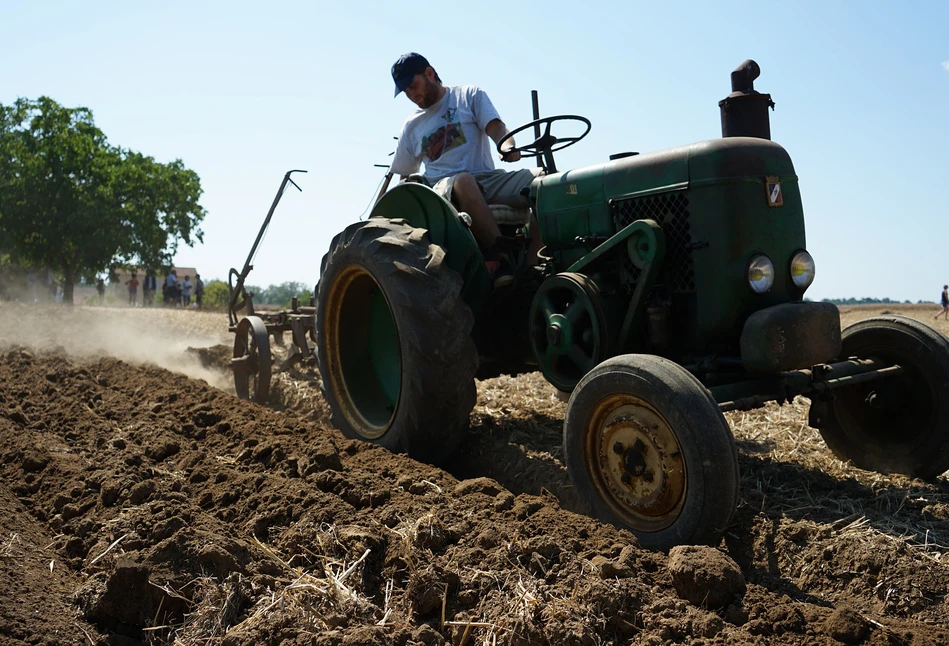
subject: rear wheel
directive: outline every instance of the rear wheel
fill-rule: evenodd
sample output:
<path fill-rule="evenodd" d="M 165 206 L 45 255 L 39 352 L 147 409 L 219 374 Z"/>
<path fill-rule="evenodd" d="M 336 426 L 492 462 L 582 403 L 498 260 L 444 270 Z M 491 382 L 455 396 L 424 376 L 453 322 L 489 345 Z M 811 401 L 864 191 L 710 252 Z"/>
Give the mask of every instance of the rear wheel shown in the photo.
<path fill-rule="evenodd" d="M 942 334 L 915 320 L 897 316 L 869 318 L 849 326 L 842 333 L 842 358 L 876 359 L 889 365 L 899 365 L 904 370 L 900 375 L 835 391 L 827 401 L 812 401 L 809 424 L 819 429 L 824 440 L 834 454 L 860 468 L 887 473 L 895 472 L 930 480 L 949 469 L 949 341 Z"/>
<path fill-rule="evenodd" d="M 564 445 L 568 472 L 579 496 L 588 502 L 599 519 L 630 529 L 645 547 L 664 550 L 680 544 L 717 544 L 737 505 L 739 475 L 736 450 L 728 424 L 706 388 L 692 375 L 671 361 L 651 355 L 622 355 L 601 363 L 580 381 L 569 400 L 564 427 Z"/>
<path fill-rule="evenodd" d="M 474 378 L 478 362 L 477 351 L 471 336 L 474 316 L 461 297 L 462 279 L 447 266 L 444 249 L 431 243 L 425 230 L 413 228 L 401 220 L 372 219 L 350 226 L 335 238 L 323 261 L 317 292 L 316 326 L 318 363 L 324 395 L 332 410 L 333 422 L 347 437 L 369 441 L 428 462 L 442 461 L 458 445 L 467 429 L 476 396 Z"/>

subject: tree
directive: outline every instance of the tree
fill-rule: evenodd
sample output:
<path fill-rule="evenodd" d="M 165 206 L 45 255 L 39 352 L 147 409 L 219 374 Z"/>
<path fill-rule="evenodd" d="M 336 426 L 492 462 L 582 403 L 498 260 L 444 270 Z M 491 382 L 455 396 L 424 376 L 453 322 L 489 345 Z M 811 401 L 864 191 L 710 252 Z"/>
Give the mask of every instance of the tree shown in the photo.
<path fill-rule="evenodd" d="M 205 289 L 202 306 L 211 309 L 224 309 L 228 306 L 229 298 L 229 289 L 226 283 L 220 280 L 211 280 L 205 285 Z"/>
<path fill-rule="evenodd" d="M 128 264 L 156 267 L 169 265 L 180 241 L 190 246 L 204 238 L 198 226 L 206 215 L 198 200 L 202 192 L 198 175 L 185 167 L 179 159 L 164 165 L 142 154 L 110 145 L 87 108 L 65 108 L 46 96 L 34 101 L 19 99 L 11 106 L 0 105 L 0 236 L 12 257 L 22 263 L 55 269 L 63 279 L 64 302 L 72 303 L 73 285 L 83 277 L 90 279 L 105 269 Z"/>
<path fill-rule="evenodd" d="M 275 285 L 271 285 L 265 289 L 256 291 L 248 286 L 247 291 L 254 293 L 254 303 L 261 305 L 267 304 L 289 309 L 293 297 L 298 297 L 304 305 L 309 304 L 309 300 L 313 295 L 312 290 L 308 289 L 303 282 L 290 281 Z"/>

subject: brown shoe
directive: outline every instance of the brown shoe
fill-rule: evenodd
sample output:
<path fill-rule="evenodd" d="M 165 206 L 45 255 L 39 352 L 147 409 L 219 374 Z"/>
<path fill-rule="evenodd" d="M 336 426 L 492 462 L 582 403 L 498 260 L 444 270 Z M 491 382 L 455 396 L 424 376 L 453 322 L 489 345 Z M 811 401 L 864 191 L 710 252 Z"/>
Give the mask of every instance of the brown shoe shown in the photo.
<path fill-rule="evenodd" d="M 509 286 L 514 283 L 514 278 L 510 263 L 506 258 L 503 257 L 484 261 L 489 274 L 489 278 L 492 282 L 495 289 L 501 289 Z"/>

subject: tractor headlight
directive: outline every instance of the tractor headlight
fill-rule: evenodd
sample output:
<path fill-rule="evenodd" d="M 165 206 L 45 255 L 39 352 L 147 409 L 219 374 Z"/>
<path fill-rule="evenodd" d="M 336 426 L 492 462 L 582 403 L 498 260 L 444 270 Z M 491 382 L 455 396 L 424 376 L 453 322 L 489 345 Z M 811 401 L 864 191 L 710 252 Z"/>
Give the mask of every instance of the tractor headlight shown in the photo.
<path fill-rule="evenodd" d="M 748 266 L 747 276 L 750 287 L 755 292 L 760 294 L 769 291 L 773 284 L 775 274 L 773 262 L 766 255 L 758 254 L 751 259 Z"/>
<path fill-rule="evenodd" d="M 797 288 L 805 289 L 813 282 L 815 275 L 815 264 L 811 255 L 806 251 L 798 251 L 792 258 L 790 265 L 790 272 L 792 281 Z"/>

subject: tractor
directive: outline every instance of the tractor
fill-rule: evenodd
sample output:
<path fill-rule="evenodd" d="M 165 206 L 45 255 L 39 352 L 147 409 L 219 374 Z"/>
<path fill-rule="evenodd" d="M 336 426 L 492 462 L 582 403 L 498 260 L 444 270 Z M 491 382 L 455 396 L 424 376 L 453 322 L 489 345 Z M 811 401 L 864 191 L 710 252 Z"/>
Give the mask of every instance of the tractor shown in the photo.
<path fill-rule="evenodd" d="M 463 442 L 476 396 L 475 379 L 537 370 L 568 399 L 563 434 L 566 469 L 577 492 L 598 518 L 632 531 L 645 547 L 663 550 L 679 544 L 716 544 L 727 528 L 739 499 L 739 467 L 734 439 L 723 413 L 809 397 L 809 420 L 835 455 L 861 468 L 933 478 L 949 468 L 949 340 L 927 326 L 900 316 L 873 317 L 841 330 L 839 312 L 834 304 L 804 300 L 816 266 L 806 248 L 803 206 L 797 176 L 788 152 L 770 139 L 771 96 L 753 89 L 761 69 L 749 59 L 731 73 L 732 92 L 719 102 L 723 137 L 654 152 L 614 154 L 605 163 L 559 172 L 553 153 L 584 138 L 590 121 L 569 114 L 540 119 L 534 94 L 534 121 L 512 131 L 510 137 L 533 127 L 535 141 L 519 148 L 523 157 L 538 157 L 540 168 L 529 190 L 530 211 L 497 213 L 505 244 L 516 264 L 515 284 L 494 290 L 467 216 L 422 183 L 403 182 L 381 192 L 368 219 L 351 224 L 335 237 L 322 261 L 315 306 L 316 360 L 335 425 L 345 434 L 433 464 L 443 460 Z M 528 226 L 538 226 L 544 245 L 536 267 L 525 264 Z M 561 121 L 579 122 L 583 135 L 559 139 L 554 133 Z"/>

